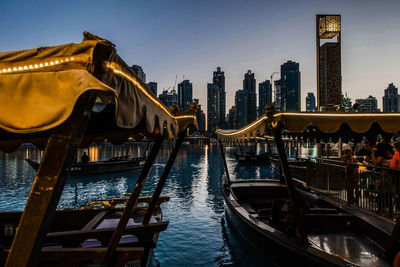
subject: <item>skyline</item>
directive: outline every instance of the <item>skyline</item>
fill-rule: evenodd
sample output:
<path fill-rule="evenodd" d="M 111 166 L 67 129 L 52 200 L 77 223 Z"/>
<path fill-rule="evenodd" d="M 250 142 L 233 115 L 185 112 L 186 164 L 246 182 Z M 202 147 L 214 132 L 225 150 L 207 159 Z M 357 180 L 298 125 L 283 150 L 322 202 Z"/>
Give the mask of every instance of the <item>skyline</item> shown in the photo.
<path fill-rule="evenodd" d="M 378 105 L 382 110 L 382 98 L 384 89 L 392 82 L 398 87 L 400 83 L 400 57 L 398 46 L 400 39 L 398 27 L 400 20 L 397 15 L 400 8 L 400 1 L 386 1 L 376 3 L 372 1 L 309 1 L 302 3 L 291 1 L 278 2 L 254 1 L 239 1 L 175 1 L 161 2 L 153 1 L 137 4 L 120 1 L 115 1 L 113 5 L 105 1 L 95 1 L 56 3 L 43 1 L 42 5 L 30 2 L 20 5 L 10 2 L 0 2 L 0 10 L 4 22 L 0 32 L 1 51 L 8 51 L 63 44 L 82 41 L 82 32 L 86 30 L 109 40 L 116 44 L 118 53 L 130 65 L 141 65 L 147 76 L 145 80 L 158 82 L 158 92 L 173 85 L 177 73 L 179 83 L 183 81 L 183 74 L 193 85 L 193 98 L 199 98 L 205 111 L 207 102 L 207 83 L 212 82 L 212 74 L 219 66 L 226 74 L 226 114 L 234 102 L 234 95 L 237 90 L 242 89 L 242 82 L 245 73 L 250 70 L 254 73 L 257 85 L 269 78 L 272 72 L 279 71 L 279 66 L 290 59 L 300 64 L 302 90 L 301 95 L 301 108 L 305 111 L 305 98 L 308 92 L 316 93 L 315 14 L 342 14 L 342 91 L 353 99 L 364 98 L 374 94 L 378 100 Z"/>

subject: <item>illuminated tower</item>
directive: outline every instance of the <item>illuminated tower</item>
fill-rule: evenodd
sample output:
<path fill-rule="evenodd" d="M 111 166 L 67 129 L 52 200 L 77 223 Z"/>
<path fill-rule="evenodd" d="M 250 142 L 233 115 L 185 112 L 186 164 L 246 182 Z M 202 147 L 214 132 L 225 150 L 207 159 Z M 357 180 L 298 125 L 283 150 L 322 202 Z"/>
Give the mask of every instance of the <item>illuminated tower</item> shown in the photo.
<path fill-rule="evenodd" d="M 341 15 L 316 15 L 316 29 L 317 71 L 317 101 L 318 111 L 334 111 L 341 107 Z M 325 40 L 330 39 L 321 45 L 321 40 Z"/>

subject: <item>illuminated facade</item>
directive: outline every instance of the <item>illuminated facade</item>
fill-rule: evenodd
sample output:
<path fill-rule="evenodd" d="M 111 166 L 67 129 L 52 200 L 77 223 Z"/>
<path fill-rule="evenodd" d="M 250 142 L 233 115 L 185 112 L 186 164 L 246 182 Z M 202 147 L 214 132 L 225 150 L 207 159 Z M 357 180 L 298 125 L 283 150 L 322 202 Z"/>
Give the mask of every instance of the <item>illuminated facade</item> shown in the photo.
<path fill-rule="evenodd" d="M 316 28 L 317 72 L 317 105 L 319 111 L 332 111 L 340 109 L 341 105 L 341 27 L 341 15 L 316 15 Z M 321 45 L 321 40 L 326 40 L 328 39 L 332 41 L 327 41 Z"/>

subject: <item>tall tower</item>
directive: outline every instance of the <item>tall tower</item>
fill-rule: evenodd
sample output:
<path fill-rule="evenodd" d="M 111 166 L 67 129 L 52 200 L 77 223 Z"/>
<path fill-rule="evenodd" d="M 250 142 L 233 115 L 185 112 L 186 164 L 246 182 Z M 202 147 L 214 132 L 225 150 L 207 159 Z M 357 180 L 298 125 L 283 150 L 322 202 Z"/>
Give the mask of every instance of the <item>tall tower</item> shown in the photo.
<path fill-rule="evenodd" d="M 317 56 L 316 54 L 317 64 L 317 101 L 318 111 L 333 111 L 341 107 L 341 28 L 341 15 L 316 15 L 316 48 Z M 326 38 L 333 41 L 327 41 L 321 45 L 321 40 L 326 40 Z"/>
<path fill-rule="evenodd" d="M 256 81 L 254 77 L 254 73 L 252 73 L 250 69 L 244 76 L 243 85 L 243 90 L 248 94 L 247 111 L 247 117 L 246 124 L 248 124 L 256 120 L 257 116 L 257 112 L 256 93 Z"/>
<path fill-rule="evenodd" d="M 259 84 L 259 112 L 258 117 L 260 117 L 265 114 L 265 106 L 272 103 L 272 88 L 271 84 L 269 80 L 265 80 L 264 82 L 260 83 Z"/>
<path fill-rule="evenodd" d="M 224 73 L 219 66 L 216 71 L 213 72 L 213 84 L 216 85 L 217 89 L 218 99 L 218 105 L 217 103 L 218 109 L 218 120 L 217 124 L 220 128 L 224 128 L 225 126 L 226 105 L 226 101 L 225 82 L 225 78 Z"/>
<path fill-rule="evenodd" d="M 219 66 L 216 71 L 213 72 L 213 82 L 207 84 L 207 130 L 210 135 L 214 135 L 216 128 L 225 128 L 226 103 L 225 80 L 224 73 Z"/>
<path fill-rule="evenodd" d="M 192 98 L 193 94 L 193 90 L 192 83 L 189 82 L 189 80 L 185 80 L 178 84 L 178 105 L 181 111 L 188 111 L 189 109 L 189 107 L 193 100 Z"/>
<path fill-rule="evenodd" d="M 300 111 L 301 107 L 301 81 L 299 67 L 299 63 L 297 63 L 292 61 L 288 61 L 281 65 L 281 75 L 282 89 L 281 93 L 282 95 L 283 107 L 281 107 L 281 111 Z"/>

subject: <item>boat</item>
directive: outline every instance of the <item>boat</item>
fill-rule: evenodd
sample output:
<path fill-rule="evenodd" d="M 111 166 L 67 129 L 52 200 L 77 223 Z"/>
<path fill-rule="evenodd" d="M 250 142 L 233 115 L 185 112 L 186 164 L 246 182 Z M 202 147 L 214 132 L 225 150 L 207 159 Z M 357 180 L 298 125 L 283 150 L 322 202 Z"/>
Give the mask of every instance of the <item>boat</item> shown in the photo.
<path fill-rule="evenodd" d="M 189 127 L 198 128 L 196 118 L 197 104 L 192 104 L 188 112 L 181 112 L 175 105 L 167 109 L 118 55 L 115 44 L 85 31 L 83 42 L 63 45 L 0 53 L 0 151 L 13 152 L 23 143 L 28 142 L 43 150 L 43 155 L 23 212 L 18 211 L 0 212 L 0 265 L 13 266 L 146 266 L 158 239 L 159 233 L 167 228 L 169 221 L 164 221 L 160 204 L 168 200 L 161 193 Z M 116 146 L 128 141 L 152 141 L 153 145 L 143 165 L 134 187 L 127 199 L 99 200 L 80 209 L 56 210 L 79 147 L 85 148 L 94 142 L 100 143 L 106 140 Z M 167 162 L 150 197 L 139 198 L 150 171 L 165 140 L 174 140 Z M 93 111 L 94 102 L 105 102 L 105 107 L 97 112 Z"/>
<path fill-rule="evenodd" d="M 320 137 L 324 135 L 328 138 L 343 136 L 344 131 L 349 139 L 349 129 L 353 136 L 360 135 L 375 136 L 379 133 L 392 134 L 400 130 L 400 113 L 387 114 L 381 113 L 365 114 L 295 113 L 275 112 L 272 105 L 267 105 L 266 114 L 256 121 L 237 131 L 217 129 L 216 133 L 219 139 L 225 168 L 225 174 L 222 181 L 222 193 L 227 206 L 226 213 L 239 233 L 258 250 L 282 265 L 311 266 L 391 266 L 394 258 L 400 256 L 400 219 L 394 221 L 323 193 L 315 191 L 306 182 L 292 178 L 291 172 L 282 140 L 282 128 L 299 136 L 311 125 L 318 127 Z M 238 142 L 258 133 L 260 135 L 273 134 L 283 173 L 283 180 L 247 179 L 232 180 L 227 167 L 223 142 L 230 143 Z M 327 177 L 315 177 L 323 179 Z"/>
<path fill-rule="evenodd" d="M 276 154 L 272 153 L 266 153 L 266 152 L 258 154 L 246 153 L 248 154 L 240 154 L 236 152 L 233 152 L 233 154 L 238 162 L 249 163 L 269 163 L 272 157 L 276 156 Z"/>
<path fill-rule="evenodd" d="M 147 157 L 130 158 L 127 156 L 122 156 L 120 157 L 113 157 L 108 160 L 104 161 L 90 162 L 85 163 L 81 162 L 75 163 L 71 166 L 71 169 L 69 173 L 70 176 L 91 175 L 97 174 L 108 173 L 120 172 L 143 168 L 146 161 Z M 25 160 L 36 172 L 41 164 L 30 159 Z"/>

